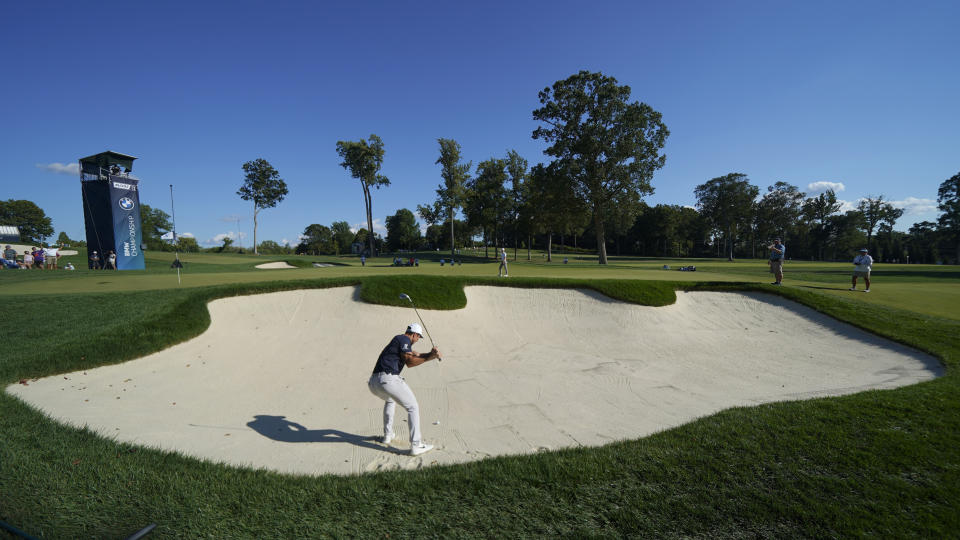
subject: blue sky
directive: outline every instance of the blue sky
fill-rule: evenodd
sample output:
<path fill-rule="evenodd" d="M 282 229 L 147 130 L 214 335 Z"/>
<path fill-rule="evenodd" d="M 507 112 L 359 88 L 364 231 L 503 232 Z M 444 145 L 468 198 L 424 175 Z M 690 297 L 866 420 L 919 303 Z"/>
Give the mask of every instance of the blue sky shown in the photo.
<path fill-rule="evenodd" d="M 437 137 L 456 139 L 473 164 L 515 149 L 533 164 L 545 160 L 543 142 L 531 139 L 538 91 L 580 70 L 599 71 L 632 88 L 634 98 L 660 111 L 671 133 L 666 146 L 667 165 L 655 175 L 650 203 L 695 205 L 694 186 L 730 172 L 743 172 L 762 190 L 782 179 L 813 195 L 832 185 L 850 205 L 866 195 L 880 195 L 907 210 L 896 229 L 936 217 L 937 186 L 960 170 L 960 43 L 958 2 L 558 2 L 248 2 L 5 2 L 0 19 L 0 61 L 3 67 L 0 199 L 32 199 L 52 218 L 55 229 L 77 239 L 84 236 L 79 180 L 74 171 L 78 158 L 109 149 L 139 157 L 133 171 L 141 181 L 141 202 L 170 212 L 170 184 L 174 185 L 177 228 L 209 246 L 221 235 L 237 235 L 237 216 L 244 246 L 252 242 L 252 206 L 238 197 L 243 162 L 263 157 L 276 167 L 291 191 L 286 201 L 261 213 L 257 239 L 295 242 L 307 224 L 340 221 L 366 226 L 360 184 L 339 166 L 335 142 L 379 135 L 387 148 L 383 171 L 393 184 L 374 193 L 374 216 L 380 225 L 395 210 L 432 202 L 440 180 Z"/>

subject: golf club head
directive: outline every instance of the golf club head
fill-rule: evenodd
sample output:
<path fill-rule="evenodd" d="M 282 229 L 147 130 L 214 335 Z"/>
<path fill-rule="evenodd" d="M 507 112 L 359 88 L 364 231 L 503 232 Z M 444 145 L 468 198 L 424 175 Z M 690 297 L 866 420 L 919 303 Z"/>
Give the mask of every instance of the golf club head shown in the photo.
<path fill-rule="evenodd" d="M 402 292 L 399 296 L 400 299 L 403 300 L 411 301 L 412 303 L 412 300 L 407 294 L 403 293 Z"/>

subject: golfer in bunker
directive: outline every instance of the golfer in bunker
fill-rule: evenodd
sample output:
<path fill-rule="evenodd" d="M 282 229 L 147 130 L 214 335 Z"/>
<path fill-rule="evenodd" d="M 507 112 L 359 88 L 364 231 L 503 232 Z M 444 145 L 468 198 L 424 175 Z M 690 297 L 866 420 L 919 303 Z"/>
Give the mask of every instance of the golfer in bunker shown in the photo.
<path fill-rule="evenodd" d="M 422 338 L 423 329 L 419 323 L 412 323 L 406 329 L 405 333 L 394 337 L 380 354 L 367 386 L 373 394 L 385 401 L 383 417 L 384 421 L 384 434 L 382 440 L 383 444 L 389 444 L 394 437 L 393 427 L 395 404 L 398 403 L 407 410 L 411 444 L 410 455 L 415 456 L 425 453 L 433 449 L 432 445 L 423 442 L 420 426 L 418 403 L 412 391 L 400 374 L 405 365 L 412 368 L 439 357 L 440 353 L 435 347 L 428 353 L 414 353 L 411 346 Z"/>

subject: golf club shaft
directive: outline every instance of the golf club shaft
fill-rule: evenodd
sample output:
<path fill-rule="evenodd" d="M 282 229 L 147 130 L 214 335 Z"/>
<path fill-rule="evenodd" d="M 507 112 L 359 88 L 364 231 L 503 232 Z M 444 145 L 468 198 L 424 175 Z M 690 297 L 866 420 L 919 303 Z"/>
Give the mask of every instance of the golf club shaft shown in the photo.
<path fill-rule="evenodd" d="M 418 311 L 413 301 L 409 296 L 404 294 L 403 297 L 409 301 L 414 309 L 424 329 L 431 343 L 432 348 L 437 348 L 430 334 L 428 329 Z M 442 361 L 441 357 L 437 356 L 438 361 Z"/>

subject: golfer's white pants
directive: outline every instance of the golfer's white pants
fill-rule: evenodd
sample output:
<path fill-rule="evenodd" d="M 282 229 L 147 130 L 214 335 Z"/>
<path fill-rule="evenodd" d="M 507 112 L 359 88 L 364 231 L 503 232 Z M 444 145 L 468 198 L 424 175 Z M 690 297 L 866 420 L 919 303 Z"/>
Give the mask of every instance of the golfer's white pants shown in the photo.
<path fill-rule="evenodd" d="M 411 389 L 400 375 L 381 373 L 374 373 L 368 381 L 368 387 L 373 394 L 385 401 L 383 413 L 384 427 L 384 436 L 390 436 L 393 432 L 393 427 L 395 404 L 398 403 L 407 410 L 411 444 L 415 445 L 421 442 L 420 424 L 418 403 Z"/>
<path fill-rule="evenodd" d="M 508 274 L 507 262 L 505 261 L 501 261 L 498 270 L 498 276 L 504 274 Z"/>

